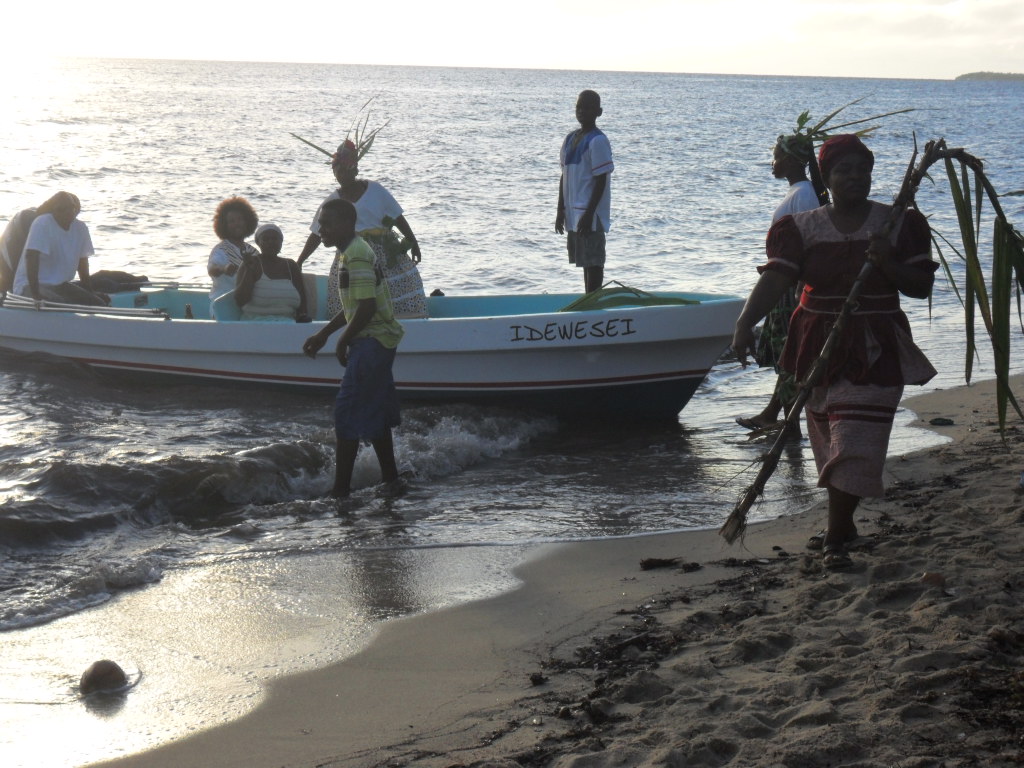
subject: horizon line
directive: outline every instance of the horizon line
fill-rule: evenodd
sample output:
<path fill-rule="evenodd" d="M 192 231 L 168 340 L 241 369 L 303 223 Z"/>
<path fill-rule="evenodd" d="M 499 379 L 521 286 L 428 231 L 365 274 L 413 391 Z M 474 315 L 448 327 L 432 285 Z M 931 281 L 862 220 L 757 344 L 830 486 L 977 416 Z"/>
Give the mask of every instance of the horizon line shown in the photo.
<path fill-rule="evenodd" d="M 695 72 L 664 70 L 579 68 L 478 65 L 376 63 L 230 59 L 142 56 L 58 55 L 51 58 L 60 61 L 89 60 L 94 61 L 130 61 L 238 64 L 273 64 L 319 66 L 442 69 L 463 69 L 501 71 L 505 70 L 551 72 L 587 72 L 617 74 L 679 75 L 694 76 L 827 79 L 898 80 L 953 82 L 964 75 L 981 74 L 992 74 L 1024 77 L 1024 74 L 983 70 L 976 70 L 951 77 L 882 76 L 847 75 L 817 75 L 770 73 Z"/>

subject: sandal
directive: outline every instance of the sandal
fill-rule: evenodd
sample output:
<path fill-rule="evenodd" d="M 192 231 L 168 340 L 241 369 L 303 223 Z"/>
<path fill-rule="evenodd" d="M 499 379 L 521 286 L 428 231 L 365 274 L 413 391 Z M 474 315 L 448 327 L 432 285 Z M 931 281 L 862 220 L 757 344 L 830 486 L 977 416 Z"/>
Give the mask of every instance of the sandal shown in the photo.
<path fill-rule="evenodd" d="M 823 529 L 812 535 L 808 540 L 806 544 L 806 549 L 816 551 L 821 551 L 823 548 L 824 539 L 828 530 Z"/>
<path fill-rule="evenodd" d="M 754 418 L 740 417 L 736 417 L 735 422 L 740 426 L 751 431 L 764 430 L 766 426 L 758 422 Z"/>
<path fill-rule="evenodd" d="M 814 551 L 822 551 L 825 537 L 827 533 L 827 529 L 822 529 L 810 537 L 806 543 L 806 549 Z M 848 546 L 857 542 L 860 537 L 858 533 L 854 533 L 852 537 L 846 540 L 845 545 Z"/>
<path fill-rule="evenodd" d="M 853 562 L 848 553 L 844 544 L 831 544 L 823 547 L 822 563 L 825 568 L 829 570 L 839 570 L 848 568 L 852 566 Z"/>

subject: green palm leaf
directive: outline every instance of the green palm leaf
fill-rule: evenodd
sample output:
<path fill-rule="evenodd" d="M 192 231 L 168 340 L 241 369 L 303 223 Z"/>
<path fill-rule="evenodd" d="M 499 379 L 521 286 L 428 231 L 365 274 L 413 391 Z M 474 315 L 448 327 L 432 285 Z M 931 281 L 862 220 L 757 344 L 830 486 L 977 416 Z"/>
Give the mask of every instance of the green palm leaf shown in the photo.
<path fill-rule="evenodd" d="M 1018 415 L 1024 415 L 1010 388 L 1008 379 L 1011 351 L 1010 326 L 1010 300 L 1013 289 L 1013 272 L 1024 256 L 1019 243 L 1014 241 L 1013 230 L 1007 222 L 997 217 L 994 224 L 993 243 L 993 263 L 992 270 L 995 331 L 993 339 L 993 354 L 997 361 L 997 408 L 1000 425 L 1006 424 L 1007 402 L 1012 404 Z M 1021 309 L 1020 294 L 1021 270 L 1017 268 L 1017 297 L 1018 317 Z"/>
<path fill-rule="evenodd" d="M 894 115 L 902 114 L 911 112 L 916 110 L 913 108 L 906 108 L 898 110 L 892 111 L 853 121 L 843 123 L 829 127 L 829 131 L 834 133 L 840 129 L 880 119 Z M 863 134 L 858 131 L 858 135 L 868 135 L 876 130 L 878 126 L 874 126 L 865 130 Z"/>
<path fill-rule="evenodd" d="M 997 384 L 997 412 L 1000 428 L 1005 429 L 1008 406 L 1012 405 L 1019 416 L 1024 415 L 1009 385 L 1012 346 L 1010 329 L 1011 297 L 1015 294 L 1018 319 L 1024 332 L 1021 294 L 1024 289 L 1024 237 L 1008 223 L 998 201 L 999 197 L 985 175 L 980 161 L 961 150 L 950 150 L 944 157 L 949 183 L 962 241 L 962 254 L 946 238 L 941 238 L 965 261 L 966 271 L 964 294 L 966 350 L 965 378 L 970 383 L 973 361 L 978 355 L 974 330 L 976 314 L 980 314 L 990 339 Z M 992 256 L 990 282 L 986 284 L 984 267 L 979 257 L 978 246 L 980 239 L 982 214 L 986 199 L 996 212 L 992 240 Z M 954 288 L 956 284 L 940 250 L 939 257 Z M 954 160 L 960 164 L 958 175 Z"/>

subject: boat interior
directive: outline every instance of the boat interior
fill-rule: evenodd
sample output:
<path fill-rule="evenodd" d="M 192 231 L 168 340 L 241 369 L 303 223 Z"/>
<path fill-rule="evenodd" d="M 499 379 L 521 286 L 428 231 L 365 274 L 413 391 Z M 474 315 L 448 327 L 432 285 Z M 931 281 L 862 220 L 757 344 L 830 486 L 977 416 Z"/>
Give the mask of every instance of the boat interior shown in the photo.
<path fill-rule="evenodd" d="M 716 295 L 676 292 L 651 293 L 616 283 L 611 283 L 589 294 L 553 293 L 511 295 L 431 296 L 427 299 L 429 319 L 508 316 L 561 312 L 590 311 L 627 307 L 698 304 L 724 298 Z M 39 305 L 27 298 L 6 293 L 1 306 L 9 308 L 31 308 L 55 311 L 148 316 L 157 315 L 174 320 L 214 320 L 222 322 L 240 321 L 240 311 L 231 292 L 214 300 L 212 317 L 207 285 L 172 282 L 149 282 L 134 289 L 110 294 L 111 304 L 109 308 L 84 307 L 43 302 Z M 303 276 L 306 289 L 308 314 L 316 321 L 326 321 L 327 276 L 310 274 Z"/>

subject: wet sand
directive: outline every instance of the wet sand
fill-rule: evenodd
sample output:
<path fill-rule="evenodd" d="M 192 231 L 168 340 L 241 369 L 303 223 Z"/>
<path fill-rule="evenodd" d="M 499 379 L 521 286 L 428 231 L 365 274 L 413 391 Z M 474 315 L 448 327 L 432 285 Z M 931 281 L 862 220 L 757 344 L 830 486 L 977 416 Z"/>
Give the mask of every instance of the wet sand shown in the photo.
<path fill-rule="evenodd" d="M 856 516 L 861 535 L 850 570 L 829 573 L 803 545 L 825 518 L 821 508 L 749 528 L 743 545 L 729 547 L 713 530 L 544 547 L 517 571 L 524 586 L 495 598 L 389 623 L 364 651 L 331 667 L 278 680 L 260 707 L 243 719 L 108 765 L 154 768 L 158 766 L 535 766 L 891 766 L 906 768 L 1017 765 L 1024 757 L 1021 672 L 1024 660 L 1023 543 L 1024 427 L 1013 419 L 1004 444 L 994 427 L 993 382 L 927 394 L 907 402 L 925 424 L 937 416 L 953 423 L 933 428 L 952 439 L 940 448 L 890 459 L 887 497 L 864 503 Z M 639 562 L 647 558 L 679 559 L 665 567 L 643 570 Z"/>

